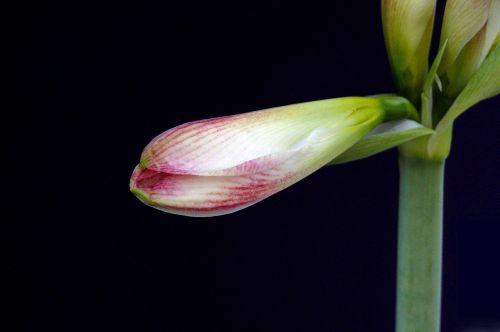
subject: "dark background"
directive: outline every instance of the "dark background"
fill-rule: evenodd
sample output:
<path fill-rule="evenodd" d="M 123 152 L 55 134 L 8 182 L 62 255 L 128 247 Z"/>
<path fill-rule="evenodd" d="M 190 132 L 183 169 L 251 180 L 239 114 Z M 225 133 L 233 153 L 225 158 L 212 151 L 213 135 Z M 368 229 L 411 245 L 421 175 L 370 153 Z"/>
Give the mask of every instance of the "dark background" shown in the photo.
<path fill-rule="evenodd" d="M 15 42 L 8 44 L 14 63 L 17 126 L 6 144 L 12 149 L 6 163 L 21 173 L 6 178 L 19 180 L 21 191 L 9 205 L 22 205 L 6 223 L 14 230 L 7 252 L 13 260 L 6 271 L 11 280 L 6 284 L 8 312 L 19 331 L 392 331 L 394 316 L 398 173 L 395 149 L 365 160 L 323 169 L 279 194 L 238 213 L 211 219 L 191 219 L 163 213 L 141 204 L 128 190 L 129 177 L 144 147 L 152 137 L 176 125 L 193 120 L 318 99 L 394 91 L 384 47 L 378 1 L 336 1 L 292 3 L 288 1 L 145 3 L 64 2 L 59 4 L 40 2 L 16 4 Z M 443 331 L 464 331 L 467 327 L 500 326 L 500 252 L 498 123 L 500 106 L 498 99 L 480 103 L 457 121 L 452 154 L 448 160 L 446 178 Z"/>

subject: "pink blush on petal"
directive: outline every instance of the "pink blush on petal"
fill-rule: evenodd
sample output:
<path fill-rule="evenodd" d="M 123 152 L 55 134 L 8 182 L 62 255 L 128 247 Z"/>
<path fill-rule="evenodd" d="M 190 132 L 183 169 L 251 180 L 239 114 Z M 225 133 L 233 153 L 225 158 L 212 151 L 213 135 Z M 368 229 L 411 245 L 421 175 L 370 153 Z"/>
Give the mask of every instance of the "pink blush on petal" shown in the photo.
<path fill-rule="evenodd" d="M 178 175 L 160 172 L 159 172 L 148 169 L 141 169 L 137 167 L 133 174 L 132 179 L 134 186 L 135 187 L 143 191 L 149 195 L 161 194 L 166 195 L 175 195 L 179 190 L 179 179 L 177 179 Z"/>

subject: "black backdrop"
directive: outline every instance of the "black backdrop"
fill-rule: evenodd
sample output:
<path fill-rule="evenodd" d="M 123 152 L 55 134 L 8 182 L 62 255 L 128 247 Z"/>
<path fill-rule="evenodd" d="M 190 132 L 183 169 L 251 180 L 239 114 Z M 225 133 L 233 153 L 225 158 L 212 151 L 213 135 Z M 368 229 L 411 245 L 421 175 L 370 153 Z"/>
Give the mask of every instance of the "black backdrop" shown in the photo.
<path fill-rule="evenodd" d="M 15 94 L 19 124 L 11 139 L 12 154 L 7 163 L 21 171 L 22 195 L 13 196 L 22 206 L 9 221 L 15 238 L 8 251 L 14 265 L 6 271 L 13 279 L 7 284 L 9 312 L 18 331 L 392 331 L 394 314 L 398 171 L 396 150 L 361 161 L 323 169 L 281 193 L 236 214 L 210 219 L 192 219 L 166 214 L 142 205 L 128 190 L 129 177 L 143 147 L 158 133 L 187 121 L 324 98 L 381 93 L 393 91 L 382 35 L 378 1 L 336 1 L 320 2 L 256 1 L 227 4 L 217 1 L 198 3 L 97 3 L 69 1 L 61 4 L 17 3 L 15 40 L 10 49 L 15 57 Z M 483 102 L 460 118 L 456 125 L 453 150 L 447 164 L 446 182 L 443 331 L 462 331 L 466 328 L 499 324 L 500 273 L 498 156 L 499 99 Z"/>

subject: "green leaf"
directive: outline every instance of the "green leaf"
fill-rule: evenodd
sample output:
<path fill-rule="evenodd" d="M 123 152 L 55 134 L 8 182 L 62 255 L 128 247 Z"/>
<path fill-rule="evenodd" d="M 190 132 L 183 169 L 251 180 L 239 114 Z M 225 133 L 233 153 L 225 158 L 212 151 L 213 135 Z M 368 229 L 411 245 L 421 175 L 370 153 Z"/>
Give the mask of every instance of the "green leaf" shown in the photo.
<path fill-rule="evenodd" d="M 418 137 L 431 134 L 433 131 L 412 120 L 404 119 L 384 123 L 378 126 L 360 141 L 343 153 L 329 163 L 329 165 L 338 164 L 365 158 L 394 147 Z"/>
<path fill-rule="evenodd" d="M 500 93 L 500 45 L 497 45 L 496 47 L 483 62 L 480 67 L 472 77 L 466 86 L 455 100 L 445 115 L 441 120 L 437 126 L 435 132 L 430 139 L 428 147 L 428 151 L 432 155 L 434 151 L 437 151 L 442 141 L 448 133 L 447 132 L 456 118 L 472 106 L 481 101 L 495 96 Z"/>
<path fill-rule="evenodd" d="M 428 128 L 432 128 L 432 116 L 433 94 L 433 85 L 435 81 L 440 91 L 442 88 L 441 82 L 437 74 L 438 69 L 447 46 L 447 39 L 442 45 L 439 51 L 434 60 L 430 70 L 426 78 L 423 89 L 421 97 L 421 111 L 422 124 Z"/>

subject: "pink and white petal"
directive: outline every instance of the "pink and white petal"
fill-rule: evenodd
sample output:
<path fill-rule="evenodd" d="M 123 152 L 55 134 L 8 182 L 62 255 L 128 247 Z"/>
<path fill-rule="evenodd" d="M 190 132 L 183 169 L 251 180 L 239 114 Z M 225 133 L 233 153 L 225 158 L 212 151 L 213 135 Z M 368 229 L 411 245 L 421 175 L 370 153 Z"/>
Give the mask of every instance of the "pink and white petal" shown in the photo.
<path fill-rule="evenodd" d="M 354 99 L 358 108 L 375 107 L 378 102 L 367 98 L 349 97 L 292 105 L 236 115 L 191 122 L 174 128 L 156 137 L 144 150 L 141 159 L 141 165 L 148 168 L 175 174 L 195 174 L 202 175 L 235 167 L 248 161 L 290 149 L 310 134 L 313 130 L 322 127 L 333 130 L 344 122 L 356 108 L 352 107 Z"/>
<path fill-rule="evenodd" d="M 247 161 L 275 153 L 287 149 L 304 135 L 304 130 L 295 131 L 288 121 L 268 123 L 252 121 L 257 115 L 253 114 L 245 117 L 235 116 L 200 121 L 191 124 L 178 127 L 156 139 L 146 147 L 142 158 L 148 168 L 176 174 L 203 174 L 211 171 L 232 168 Z M 300 129 L 313 129 L 304 127 Z"/>
<path fill-rule="evenodd" d="M 221 215 L 237 211 L 256 203 L 265 198 L 293 184 L 322 166 L 323 161 L 319 164 L 317 158 L 312 159 L 316 163 L 305 165 L 306 161 L 310 163 L 312 154 L 317 154 L 314 148 L 309 146 L 295 150 L 284 158 L 281 154 L 266 157 L 273 167 L 263 167 L 257 172 L 232 176 L 206 176 L 179 174 L 171 174 L 149 169 L 144 169 L 139 166 L 134 171 L 131 181 L 131 189 L 144 203 L 164 211 L 183 215 L 204 217 Z"/>
<path fill-rule="evenodd" d="M 164 211 L 191 216 L 216 216 L 236 211 L 259 201 L 272 194 L 277 181 L 269 178 L 250 176 L 204 176 L 171 174 L 139 169 L 138 173 L 150 173 L 145 176 L 139 175 L 140 180 L 136 181 L 131 188 L 132 192 L 138 196 L 144 203 Z"/>

